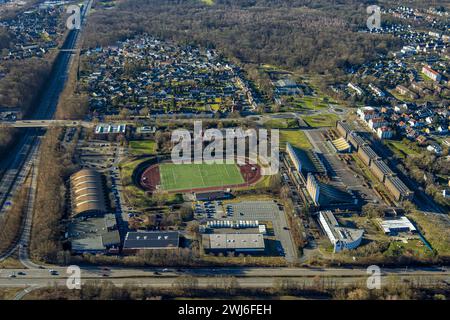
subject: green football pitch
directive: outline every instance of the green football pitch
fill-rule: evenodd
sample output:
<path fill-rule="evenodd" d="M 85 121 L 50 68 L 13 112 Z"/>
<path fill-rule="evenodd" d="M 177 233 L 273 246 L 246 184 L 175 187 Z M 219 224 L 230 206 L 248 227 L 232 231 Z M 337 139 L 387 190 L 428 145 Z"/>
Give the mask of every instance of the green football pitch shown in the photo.
<path fill-rule="evenodd" d="M 171 191 L 224 186 L 231 185 L 241 184 L 245 182 L 237 165 L 233 164 L 167 164 L 160 164 L 160 171 L 161 185 L 163 190 Z"/>

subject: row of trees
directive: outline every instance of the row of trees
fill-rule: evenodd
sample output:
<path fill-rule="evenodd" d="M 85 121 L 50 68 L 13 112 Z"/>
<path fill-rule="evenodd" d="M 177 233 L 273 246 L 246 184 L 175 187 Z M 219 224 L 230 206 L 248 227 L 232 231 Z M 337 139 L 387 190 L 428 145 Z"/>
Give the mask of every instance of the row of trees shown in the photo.
<path fill-rule="evenodd" d="M 440 177 L 448 177 L 450 174 L 450 169 L 446 156 L 449 150 L 445 148 L 443 156 L 438 157 L 427 152 L 423 152 L 418 155 L 406 157 L 404 161 L 405 167 L 408 172 L 414 179 L 425 187 L 425 192 L 434 198 L 435 201 L 443 207 L 450 208 L 450 201 L 442 196 L 442 188 L 439 184 Z"/>
<path fill-rule="evenodd" d="M 11 247 L 18 239 L 19 232 L 24 218 L 26 214 L 26 206 L 27 196 L 29 189 L 28 187 L 23 187 L 13 200 L 14 206 L 10 207 L 12 208 L 4 214 L 0 216 L 0 253 L 2 253 Z"/>
<path fill-rule="evenodd" d="M 198 278 L 190 275 L 185 275 L 177 278 L 173 283 L 171 288 L 159 288 L 139 286 L 132 282 L 119 287 L 108 281 L 92 281 L 82 285 L 81 290 L 70 290 L 56 287 L 39 289 L 32 293 L 33 298 L 46 300 L 61 299 L 104 300 L 127 300 L 166 299 L 194 297 L 204 298 L 212 297 L 229 299 L 235 297 L 245 297 L 252 298 L 256 297 L 268 299 L 281 296 L 292 296 L 296 297 L 347 300 L 369 300 L 386 299 L 390 300 L 425 299 L 445 299 L 447 292 L 444 285 L 424 279 L 417 279 L 412 283 L 399 283 L 397 279 L 384 279 L 386 283 L 378 290 L 369 290 L 364 280 L 361 284 L 349 285 L 343 285 L 335 280 L 318 277 L 313 278 L 312 281 L 283 279 L 275 279 L 273 285 L 269 288 L 242 288 L 237 279 L 233 277 L 220 276 L 208 278 L 208 286 L 201 286 Z"/>
<path fill-rule="evenodd" d="M 62 147 L 60 141 L 62 129 L 58 128 L 51 128 L 47 132 L 42 142 L 40 150 L 40 158 L 36 197 L 31 239 L 30 251 L 35 259 L 54 263 L 59 261 L 62 256 L 63 258 L 61 241 L 63 229 L 61 223 L 63 217 L 65 212 L 65 191 L 64 182 L 77 168 L 72 161 L 73 150 L 69 150 Z"/>
<path fill-rule="evenodd" d="M 18 130 L 15 128 L 0 126 L 0 160 L 6 156 L 7 154 L 7 150 L 9 150 L 13 145 L 18 135 Z"/>
<path fill-rule="evenodd" d="M 79 92 L 77 87 L 78 83 L 78 74 L 77 70 L 80 59 L 80 56 L 77 56 L 74 60 L 70 67 L 69 76 L 64 89 L 59 98 L 57 110 L 55 116 L 58 119 L 83 119 L 87 112 L 89 108 L 89 98 L 87 94 Z"/>

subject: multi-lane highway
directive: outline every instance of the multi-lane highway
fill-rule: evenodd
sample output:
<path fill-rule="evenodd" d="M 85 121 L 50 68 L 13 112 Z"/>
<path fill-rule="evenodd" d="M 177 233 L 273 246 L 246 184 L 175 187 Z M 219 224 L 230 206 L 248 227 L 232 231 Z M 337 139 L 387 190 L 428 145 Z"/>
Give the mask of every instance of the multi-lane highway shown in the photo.
<path fill-rule="evenodd" d="M 135 269 L 121 268 L 104 269 L 99 267 L 82 267 L 80 278 L 82 284 L 92 280 L 109 281 L 119 286 L 132 283 L 140 286 L 171 287 L 178 278 L 183 275 L 189 275 L 195 277 L 198 281 L 200 286 L 207 286 L 217 280 L 217 276 L 234 277 L 241 287 L 273 287 L 278 278 L 308 285 L 320 279 L 326 282 L 332 282 L 338 285 L 359 284 L 364 283 L 372 273 L 363 268 L 328 268 L 324 269 L 318 268 L 229 268 L 207 269 L 203 268 L 193 269 L 174 269 L 164 270 L 152 268 Z M 42 287 L 53 285 L 65 286 L 70 274 L 66 268 L 54 267 L 52 276 L 48 269 L 32 269 L 0 270 L 0 287 Z M 446 268 L 398 268 L 394 269 L 381 269 L 381 284 L 385 285 L 394 282 L 408 282 L 420 281 L 423 286 L 428 285 L 432 286 L 439 282 L 447 284 L 450 280 L 450 274 Z"/>
<path fill-rule="evenodd" d="M 12 204 L 12 198 L 23 182 L 25 167 L 28 161 L 33 158 L 38 151 L 36 144 L 39 131 L 36 129 L 25 129 L 18 140 L 16 145 L 10 154 L 0 162 L 0 214 L 3 214 Z M 62 50 L 58 55 L 55 61 L 50 79 L 48 83 L 41 93 L 41 97 L 30 119 L 51 119 L 54 115 L 60 94 L 63 90 L 71 60 L 71 51 Z M 69 32 L 61 49 L 73 49 L 77 46 L 80 30 L 75 29 Z M 81 13 L 82 27 L 85 22 L 85 18 L 89 11 L 93 0 L 86 0 Z"/>

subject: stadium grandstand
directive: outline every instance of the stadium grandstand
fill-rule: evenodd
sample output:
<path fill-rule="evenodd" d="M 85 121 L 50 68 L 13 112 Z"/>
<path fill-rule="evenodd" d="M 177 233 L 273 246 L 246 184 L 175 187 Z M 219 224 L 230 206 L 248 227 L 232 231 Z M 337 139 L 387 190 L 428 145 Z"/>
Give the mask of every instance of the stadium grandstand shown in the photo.
<path fill-rule="evenodd" d="M 332 145 L 337 153 L 347 153 L 351 151 L 351 147 L 349 143 L 343 138 L 342 137 L 332 141 Z"/>

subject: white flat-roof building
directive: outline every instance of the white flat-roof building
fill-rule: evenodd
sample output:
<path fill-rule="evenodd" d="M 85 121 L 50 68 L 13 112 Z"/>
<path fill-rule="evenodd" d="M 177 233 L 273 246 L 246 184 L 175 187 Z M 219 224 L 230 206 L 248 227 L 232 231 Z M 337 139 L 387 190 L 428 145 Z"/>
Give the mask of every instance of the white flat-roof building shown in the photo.
<path fill-rule="evenodd" d="M 265 250 L 264 238 L 262 234 L 258 233 L 251 234 L 247 233 L 224 233 L 220 234 L 204 234 L 202 237 L 202 243 L 205 251 L 210 252 L 225 252 L 229 251 L 242 252 L 260 252 Z"/>
<path fill-rule="evenodd" d="M 334 246 L 334 252 L 338 252 L 347 249 L 349 250 L 357 248 L 360 244 L 363 236 L 364 230 L 360 229 L 356 229 L 341 227 L 331 211 L 327 210 L 328 211 L 319 211 L 319 221 L 324 231 L 327 235 L 331 242 Z"/>
<path fill-rule="evenodd" d="M 386 234 L 395 234 L 399 232 L 409 232 L 413 233 L 417 231 L 415 227 L 407 217 L 403 216 L 402 217 L 386 219 L 379 219 L 379 222 L 381 227 Z"/>

